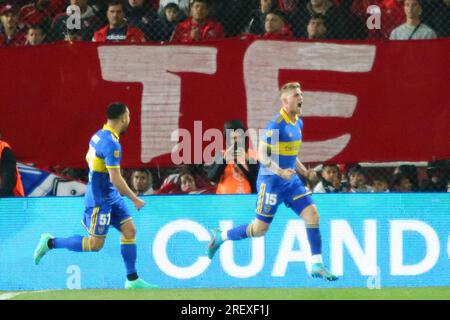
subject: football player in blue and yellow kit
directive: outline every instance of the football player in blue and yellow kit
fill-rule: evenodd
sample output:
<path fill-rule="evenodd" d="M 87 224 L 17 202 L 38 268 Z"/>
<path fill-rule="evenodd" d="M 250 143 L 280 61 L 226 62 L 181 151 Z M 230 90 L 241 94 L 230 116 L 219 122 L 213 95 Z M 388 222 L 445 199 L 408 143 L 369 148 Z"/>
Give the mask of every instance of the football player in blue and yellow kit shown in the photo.
<path fill-rule="evenodd" d="M 280 97 L 283 104 L 279 114 L 270 121 L 258 146 L 258 156 L 261 164 L 257 181 L 258 196 L 256 212 L 256 217 L 251 224 L 242 225 L 225 232 L 218 229 L 213 231 L 211 240 L 208 246 L 208 255 L 211 259 L 224 241 L 229 240 L 234 241 L 252 237 L 264 236 L 269 228 L 279 205 L 283 203 L 304 219 L 306 224 L 307 237 L 311 248 L 312 276 L 322 278 L 329 281 L 337 280 L 336 276 L 327 271 L 323 264 L 321 252 L 321 237 L 319 227 L 319 214 L 311 196 L 296 173 L 296 169 L 303 176 L 311 175 L 311 171 L 307 169 L 298 158 L 302 139 L 303 122 L 300 118 L 303 99 L 303 95 L 298 82 L 284 84 L 280 90 Z"/>
<path fill-rule="evenodd" d="M 146 204 L 128 187 L 120 172 L 120 162 L 122 155 L 119 136 L 127 130 L 130 122 L 130 114 L 127 106 L 122 103 L 112 103 L 107 110 L 107 122 L 102 129 L 94 134 L 89 143 L 89 149 L 86 157 L 89 167 L 89 180 L 85 197 L 85 211 L 82 223 L 88 232 L 88 236 L 75 235 L 67 238 L 55 238 L 47 233 L 43 234 L 34 254 L 34 260 L 36 265 L 49 250 L 63 248 L 71 251 L 84 252 L 98 251 L 102 248 L 110 226 L 112 226 L 121 232 L 121 253 L 126 267 L 127 277 L 124 288 L 133 289 L 157 288 L 138 277 L 135 265 L 137 254 L 135 237 L 136 227 L 121 195 L 127 196 L 132 202 L 138 211 Z"/>

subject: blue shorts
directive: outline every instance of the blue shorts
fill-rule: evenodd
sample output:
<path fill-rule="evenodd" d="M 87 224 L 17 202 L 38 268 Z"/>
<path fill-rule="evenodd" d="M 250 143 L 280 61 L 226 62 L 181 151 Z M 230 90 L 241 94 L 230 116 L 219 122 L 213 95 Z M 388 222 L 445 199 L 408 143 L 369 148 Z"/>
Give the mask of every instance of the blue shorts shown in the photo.
<path fill-rule="evenodd" d="M 274 175 L 259 175 L 257 182 L 258 197 L 256 211 L 256 218 L 267 223 L 271 223 L 279 205 L 283 203 L 294 211 L 298 216 L 307 207 L 312 204 L 315 204 L 311 196 L 312 192 L 306 191 L 305 187 L 299 177 L 296 175 L 290 180 L 285 180 L 278 176 Z"/>
<path fill-rule="evenodd" d="M 100 237 L 106 237 L 110 225 L 111 225 L 120 231 L 120 226 L 126 222 L 131 220 L 132 218 L 127 208 L 123 199 L 113 204 L 106 204 L 96 207 L 86 207 L 82 223 L 85 227 L 88 232 L 91 236 Z"/>

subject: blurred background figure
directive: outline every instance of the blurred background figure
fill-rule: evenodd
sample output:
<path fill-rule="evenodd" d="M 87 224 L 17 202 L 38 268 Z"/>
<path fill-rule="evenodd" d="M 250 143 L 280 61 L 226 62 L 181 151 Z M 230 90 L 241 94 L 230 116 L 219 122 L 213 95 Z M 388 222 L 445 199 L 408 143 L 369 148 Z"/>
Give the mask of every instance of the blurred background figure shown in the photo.
<path fill-rule="evenodd" d="M 0 23 L 1 21 L 0 30 L 0 46 L 20 46 L 25 44 L 26 36 L 24 31 L 20 29 L 19 22 L 19 9 L 17 6 L 9 4 L 0 5 Z"/>
<path fill-rule="evenodd" d="M 211 194 L 215 193 L 215 188 L 204 175 L 201 167 L 185 165 L 180 168 L 176 174 L 170 175 L 166 178 L 162 185 L 160 189 L 153 194 Z"/>
<path fill-rule="evenodd" d="M 225 38 L 223 27 L 220 22 L 213 21 L 210 17 L 209 12 L 209 1 L 205 0 L 192 0 L 190 8 L 190 18 L 185 20 L 177 25 L 171 38 L 171 42 L 182 43 L 187 43 L 205 40 L 216 40 Z"/>
<path fill-rule="evenodd" d="M 160 14 L 161 15 L 162 27 L 161 34 L 162 32 L 161 39 L 163 41 L 169 41 L 171 36 L 177 25 L 181 21 L 186 17 L 183 11 L 179 8 L 177 4 L 170 2 L 163 8 Z"/>
<path fill-rule="evenodd" d="M 340 192 L 342 191 L 341 178 L 341 173 L 339 168 L 337 164 L 324 164 L 322 167 L 320 180 L 318 184 L 314 187 L 313 192 L 316 193 L 327 193 Z"/>
<path fill-rule="evenodd" d="M 392 31 L 390 36 L 390 40 L 401 40 L 432 39 L 437 38 L 436 32 L 432 29 L 422 21 L 422 14 L 423 12 L 422 1 L 418 0 L 404 0 L 404 9 L 406 17 L 406 22 L 396 28 Z"/>
<path fill-rule="evenodd" d="M 248 145 L 248 139 L 245 135 L 246 129 L 245 125 L 239 120 L 232 120 L 224 123 L 224 135 L 226 138 L 226 148 L 221 154 L 217 155 L 213 164 L 205 167 L 209 179 L 217 184 L 216 194 L 243 194 L 256 193 L 256 181 L 258 170 L 258 166 L 255 155 L 250 152 Z"/>
<path fill-rule="evenodd" d="M 371 180 L 373 180 L 372 187 L 372 192 L 382 193 L 391 191 L 389 189 L 389 183 L 387 179 L 385 177 L 381 176 L 376 176 Z"/>
<path fill-rule="evenodd" d="M 80 24 L 82 36 L 84 41 L 91 41 L 95 30 L 101 26 L 102 22 L 98 17 L 93 7 L 88 4 L 88 0 L 70 0 L 70 5 L 77 5 L 80 9 L 80 14 L 81 24 Z M 67 32 L 75 29 L 69 29 L 67 24 L 69 17 L 64 9 L 61 13 L 56 16 L 53 21 L 51 31 L 48 36 L 53 41 L 61 41 L 65 39 Z"/>
<path fill-rule="evenodd" d="M 326 39 L 327 33 L 327 29 L 325 24 L 325 20 L 322 16 L 318 14 L 314 14 L 310 19 L 307 26 L 307 38 L 313 40 L 315 40 Z"/>
<path fill-rule="evenodd" d="M 435 160 L 437 161 L 432 161 L 428 163 L 427 172 L 428 179 L 424 183 L 422 187 L 422 191 L 431 192 L 447 192 L 447 186 L 450 181 L 450 166 L 449 161 L 443 160 Z"/>
<path fill-rule="evenodd" d="M 124 7 L 125 11 L 125 14 L 128 25 L 133 27 L 138 28 L 143 32 L 148 42 L 149 41 L 153 41 L 153 42 L 161 40 L 162 34 L 161 32 L 163 27 L 161 22 L 160 17 L 155 9 L 145 0 L 128 0 Z"/>
<path fill-rule="evenodd" d="M 131 179 L 131 188 L 138 196 L 143 195 L 150 195 L 154 193 L 153 184 L 153 179 L 152 175 L 150 171 L 146 169 L 137 169 L 132 172 Z"/>
<path fill-rule="evenodd" d="M 393 186 L 392 188 L 394 192 L 412 192 L 413 190 L 413 183 L 410 176 L 404 173 L 398 173 L 394 175 L 393 182 Z"/>
<path fill-rule="evenodd" d="M 394 170 L 394 181 L 397 176 L 407 177 L 410 182 L 411 182 L 412 186 L 412 191 L 416 192 L 420 190 L 419 186 L 418 171 L 416 166 L 411 164 L 404 164 L 399 166 Z"/>
<path fill-rule="evenodd" d="M 246 29 L 246 32 L 252 34 L 256 35 L 260 35 L 264 34 L 265 30 L 265 21 L 266 15 L 274 10 L 278 7 L 277 0 L 260 0 L 260 4 L 259 8 L 254 10 L 250 12 L 249 22 Z"/>
<path fill-rule="evenodd" d="M 64 37 L 64 40 L 68 42 L 72 42 L 83 41 L 83 34 L 81 30 L 77 29 L 72 29 L 74 30 L 67 30 L 67 31 Z"/>
<path fill-rule="evenodd" d="M 284 14 L 281 10 L 275 10 L 266 14 L 265 19 L 264 29 L 265 33 L 262 36 L 263 39 L 282 40 L 287 40 L 292 38 L 293 36 L 288 23 L 286 23 L 286 18 Z"/>
<path fill-rule="evenodd" d="M 26 37 L 25 45 L 33 45 L 31 46 L 38 45 L 44 43 L 44 42 L 46 35 L 42 27 L 38 25 L 34 25 L 29 27 L 27 32 Z"/>
<path fill-rule="evenodd" d="M 349 192 L 371 192 L 372 188 L 367 184 L 367 176 L 365 171 L 361 165 L 357 164 L 349 169 L 348 174 L 350 188 Z"/>
<path fill-rule="evenodd" d="M 13 196 L 18 196 L 22 197 L 25 195 L 21 179 L 19 172 L 17 168 L 17 164 L 15 156 L 11 147 L 7 142 L 2 140 L 2 135 L 0 132 L 0 197 Z"/>

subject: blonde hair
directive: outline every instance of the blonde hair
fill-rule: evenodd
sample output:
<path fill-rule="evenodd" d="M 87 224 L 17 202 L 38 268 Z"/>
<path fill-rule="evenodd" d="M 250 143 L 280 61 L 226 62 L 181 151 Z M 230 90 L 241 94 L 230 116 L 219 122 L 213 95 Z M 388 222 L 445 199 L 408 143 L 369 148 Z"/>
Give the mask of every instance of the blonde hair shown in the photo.
<path fill-rule="evenodd" d="M 301 87 L 299 82 L 290 82 L 285 84 L 280 88 L 279 92 L 280 98 L 283 98 L 284 94 L 286 94 L 286 93 Z"/>

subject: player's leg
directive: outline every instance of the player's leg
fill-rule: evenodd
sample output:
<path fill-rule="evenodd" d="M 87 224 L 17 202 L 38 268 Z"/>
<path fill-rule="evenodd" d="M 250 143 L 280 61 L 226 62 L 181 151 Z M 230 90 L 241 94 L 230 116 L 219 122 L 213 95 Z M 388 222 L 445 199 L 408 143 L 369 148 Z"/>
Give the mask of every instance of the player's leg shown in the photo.
<path fill-rule="evenodd" d="M 107 222 L 109 223 L 108 213 L 109 209 L 108 207 L 97 207 L 93 208 L 86 208 L 83 223 L 91 236 L 72 235 L 74 236 L 64 238 L 60 237 L 54 237 L 50 234 L 46 233 L 42 234 L 38 245 L 34 253 L 34 263 L 38 265 L 42 257 L 52 249 L 65 249 L 76 252 L 84 252 L 99 251 L 103 246 L 105 237 L 108 230 Z"/>
<path fill-rule="evenodd" d="M 329 281 L 337 280 L 337 277 L 332 274 L 324 267 L 322 255 L 322 243 L 319 224 L 320 217 L 317 208 L 314 204 L 310 204 L 302 210 L 300 214 L 305 222 L 308 241 L 310 245 L 311 251 L 312 270 L 311 273 L 312 277 L 319 277 Z"/>
<path fill-rule="evenodd" d="M 146 289 L 157 288 L 157 286 L 150 284 L 139 278 L 136 268 L 137 253 L 136 238 L 136 227 L 132 219 L 124 202 L 122 201 L 112 207 L 111 218 L 111 224 L 121 232 L 120 245 L 121 254 L 125 265 L 127 277 L 125 288 L 130 289 Z"/>
<path fill-rule="evenodd" d="M 223 232 L 219 229 L 213 230 L 211 240 L 208 246 L 208 256 L 211 260 L 223 242 L 228 240 L 233 241 L 239 241 L 248 238 L 264 236 L 268 230 L 271 222 L 272 221 L 278 206 L 282 201 L 278 194 L 272 192 L 271 188 L 262 182 L 259 189 L 256 213 L 256 218 L 251 223 L 238 226 L 227 231 L 228 232 Z"/>
<path fill-rule="evenodd" d="M 322 252 L 322 244 L 319 223 L 320 217 L 317 209 L 311 196 L 311 192 L 306 191 L 305 187 L 298 177 L 291 182 L 289 187 L 288 196 L 285 203 L 289 207 L 298 215 L 300 215 L 305 221 L 307 237 L 310 245 L 312 259 L 312 271 L 311 275 L 314 277 L 320 277 L 330 281 L 337 280 L 337 277 L 328 272 L 323 265 Z"/>

